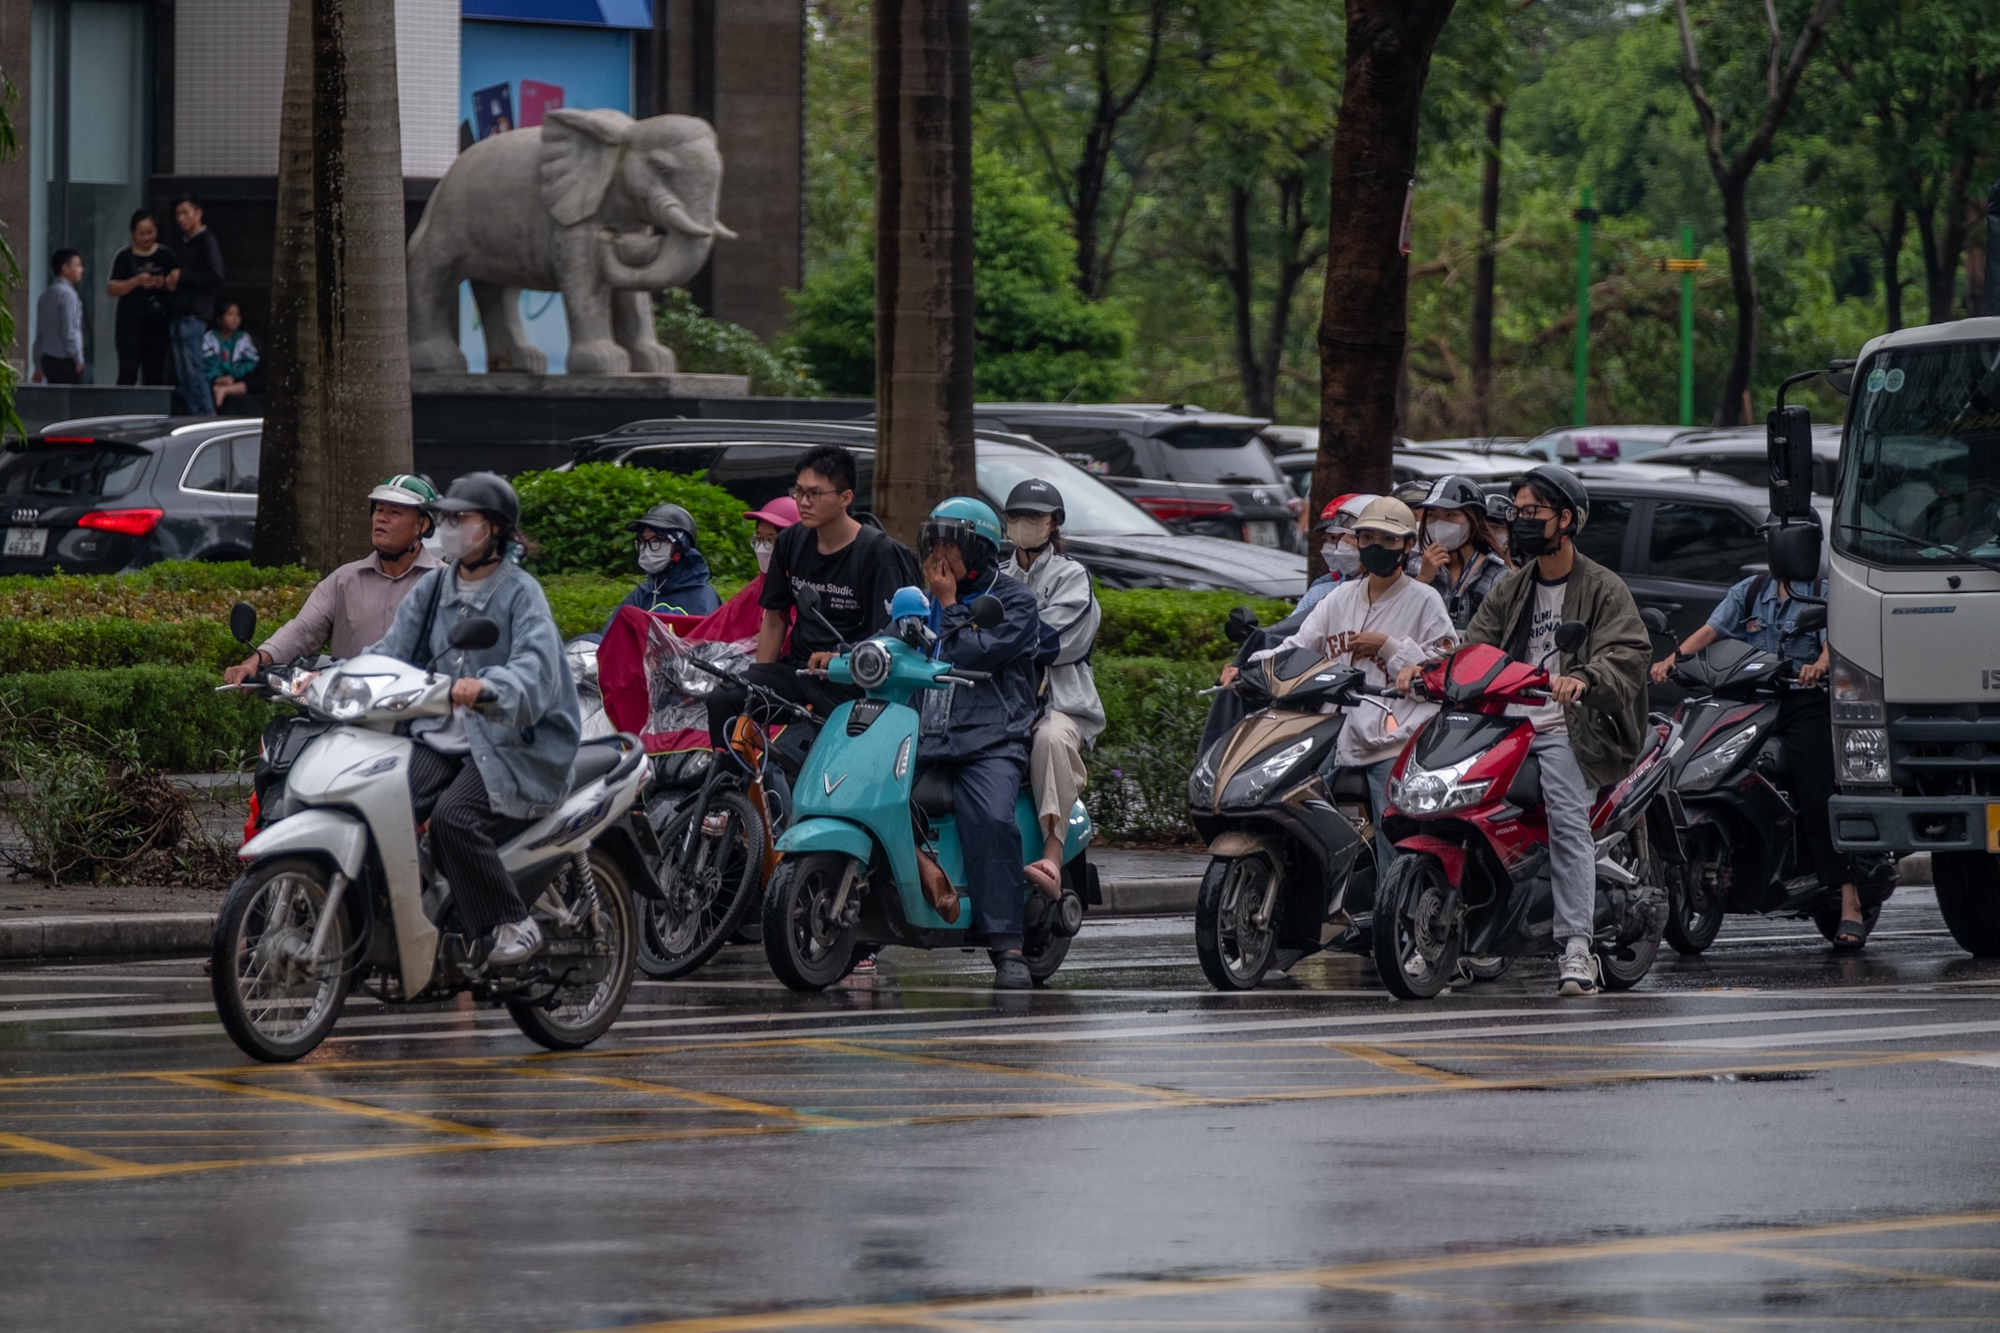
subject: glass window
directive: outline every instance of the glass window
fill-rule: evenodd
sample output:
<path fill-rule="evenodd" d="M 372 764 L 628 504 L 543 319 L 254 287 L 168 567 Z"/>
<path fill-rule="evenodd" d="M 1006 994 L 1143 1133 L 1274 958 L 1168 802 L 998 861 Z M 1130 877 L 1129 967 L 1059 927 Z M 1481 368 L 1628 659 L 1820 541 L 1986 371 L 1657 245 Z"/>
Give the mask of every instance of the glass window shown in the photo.
<path fill-rule="evenodd" d="M 258 493 L 261 435 L 240 436 L 231 441 L 232 478 L 230 488 L 233 493 L 254 495 Z"/>
<path fill-rule="evenodd" d="M 1707 471 L 1719 472 L 1750 484 L 1762 486 L 1768 484 L 1769 470 L 1765 456 L 1746 454 L 1718 454 L 1676 456 L 1672 462 Z"/>
<path fill-rule="evenodd" d="M 227 493 L 229 477 L 229 445 L 227 441 L 218 441 L 202 445 L 196 453 L 182 479 L 181 485 L 184 490 Z"/>
<path fill-rule="evenodd" d="M 1190 425 L 1169 430 L 1156 438 L 1168 446 L 1163 461 L 1167 479 L 1179 482 L 1259 485 L 1283 483 L 1285 479 L 1255 431 L 1212 426 Z"/>
<path fill-rule="evenodd" d="M 982 442 L 977 447 L 977 477 L 980 490 L 998 506 L 1019 482 L 1035 477 L 1052 483 L 1063 496 L 1065 515 L 1064 531 L 1080 536 L 1169 535 L 1166 528 L 1116 490 L 1063 459 L 1021 447 Z"/>
<path fill-rule="evenodd" d="M 1731 507 L 1661 501 L 1654 506 L 1648 572 L 1655 576 L 1728 586 L 1746 577 L 1746 566 L 1765 563 L 1766 544 L 1748 519 Z"/>
<path fill-rule="evenodd" d="M 1577 549 L 1591 559 L 1610 569 L 1622 572 L 1625 568 L 1624 551 L 1632 513 L 1632 501 L 1601 499 L 1592 504 L 1588 521 L 1576 540 Z"/>
<path fill-rule="evenodd" d="M 1096 427 L 1082 427 L 1019 421 L 1011 421 L 1005 425 L 1006 430 L 1026 435 L 1055 450 L 1070 463 L 1094 476 L 1140 477 L 1144 475 L 1132 438 L 1117 431 Z"/>
<path fill-rule="evenodd" d="M 50 447 L 10 450 L 0 456 L 0 495 L 57 500 L 68 498 L 114 498 L 126 494 L 138 483 L 149 455 L 146 451 L 99 445 L 71 448 Z"/>

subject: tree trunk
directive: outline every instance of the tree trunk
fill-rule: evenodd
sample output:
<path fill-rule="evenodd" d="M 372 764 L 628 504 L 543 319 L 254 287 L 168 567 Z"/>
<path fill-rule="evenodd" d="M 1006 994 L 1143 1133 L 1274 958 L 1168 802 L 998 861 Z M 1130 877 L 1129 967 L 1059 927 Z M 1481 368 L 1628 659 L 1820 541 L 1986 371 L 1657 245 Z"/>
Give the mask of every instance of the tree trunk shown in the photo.
<path fill-rule="evenodd" d="M 1501 179 L 1501 153 L 1505 104 L 1497 99 L 1488 106 L 1485 125 L 1486 141 L 1480 195 L 1480 250 L 1475 269 L 1471 337 L 1471 371 L 1474 390 L 1474 433 L 1484 438 L 1490 434 L 1493 333 L 1497 260 L 1496 247 L 1500 205 Z"/>
<path fill-rule="evenodd" d="M 1347 40 L 1345 82 L 1332 152 L 1327 265 L 1318 342 L 1321 372 L 1320 438 L 1309 510 L 1317 514 L 1335 495 L 1355 491 L 1389 492 L 1399 376 L 1407 339 L 1408 260 L 1399 247 L 1404 208 L 1415 170 L 1421 100 L 1435 43 L 1453 8 L 1453 0 L 1345 0 Z M 1319 553 L 1312 552 L 1313 570 L 1321 569 Z"/>
<path fill-rule="evenodd" d="M 325 572 L 355 557 L 369 546 L 368 488 L 383 477 L 412 469 L 402 184 L 394 0 L 293 0 L 290 19 L 273 300 L 272 422 L 266 434 L 272 463 L 260 477 L 259 559 L 289 558 Z"/>
<path fill-rule="evenodd" d="M 1908 215 L 1904 204 L 1899 200 L 1893 203 L 1887 233 L 1883 240 L 1883 283 L 1887 332 L 1894 332 L 1903 327 L 1902 305 L 1904 282 L 1900 275 L 1900 260 L 1906 234 Z"/>
<path fill-rule="evenodd" d="M 874 510 L 890 533 L 913 545 L 923 520 L 938 501 L 951 494 L 976 494 L 972 431 L 974 336 L 972 271 L 970 26 L 967 0 L 878 0 L 874 10 L 876 146 L 876 272 L 877 446 L 874 485 Z"/>
<path fill-rule="evenodd" d="M 1750 409 L 1745 400 L 1754 374 L 1760 319 L 1757 288 L 1750 252 L 1747 211 L 1747 180 L 1730 177 L 1718 182 L 1723 196 L 1725 239 L 1728 253 L 1732 294 L 1736 307 L 1736 332 L 1728 374 L 1713 422 L 1718 426 L 1750 425 Z"/>
<path fill-rule="evenodd" d="M 1230 227 L 1229 263 L 1224 272 L 1231 292 L 1234 354 L 1248 414 L 1269 418 L 1272 411 L 1272 395 L 1263 379 L 1255 347 L 1252 281 L 1253 274 L 1250 235 L 1251 186 L 1232 186 L 1229 195 Z"/>

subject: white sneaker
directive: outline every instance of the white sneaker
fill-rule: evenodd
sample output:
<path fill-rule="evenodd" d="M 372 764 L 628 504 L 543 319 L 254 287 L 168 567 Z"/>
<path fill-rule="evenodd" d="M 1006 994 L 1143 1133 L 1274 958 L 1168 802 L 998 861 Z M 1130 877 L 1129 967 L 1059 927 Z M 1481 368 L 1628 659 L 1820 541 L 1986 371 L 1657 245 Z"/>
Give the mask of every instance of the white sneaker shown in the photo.
<path fill-rule="evenodd" d="M 542 933 L 531 915 L 522 922 L 502 924 L 494 932 L 495 943 L 487 958 L 488 964 L 494 966 L 511 966 L 527 961 L 539 950 L 543 942 Z"/>
<path fill-rule="evenodd" d="M 1572 945 L 1563 953 L 1559 967 L 1559 996 L 1570 998 L 1595 995 L 1599 988 L 1598 959 L 1588 949 Z"/>

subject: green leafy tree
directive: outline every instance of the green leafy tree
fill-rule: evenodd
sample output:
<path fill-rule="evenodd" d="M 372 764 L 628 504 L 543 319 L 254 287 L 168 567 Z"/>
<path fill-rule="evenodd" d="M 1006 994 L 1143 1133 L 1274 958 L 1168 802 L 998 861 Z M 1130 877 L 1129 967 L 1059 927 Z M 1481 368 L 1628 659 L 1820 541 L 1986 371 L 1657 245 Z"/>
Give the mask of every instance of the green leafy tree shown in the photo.
<path fill-rule="evenodd" d="M 706 482 L 700 474 L 687 475 L 607 463 L 587 463 L 566 471 L 528 472 L 514 479 L 521 506 L 521 526 L 537 546 L 528 563 L 538 575 L 593 574 L 639 577 L 632 535 L 625 525 L 655 505 L 670 502 L 686 508 L 696 521 L 698 545 L 716 578 L 746 581 L 758 573 L 742 502 L 725 489 Z"/>
<path fill-rule="evenodd" d="M 1117 304 L 1088 301 L 1068 281 L 1075 249 L 1058 209 L 993 152 L 975 154 L 973 189 L 976 356 L 974 373 L 975 393 L 981 400 L 1095 400 L 1121 397 L 1130 382 L 1125 362 L 1132 338 L 1131 320 Z M 815 377 L 833 393 L 863 395 L 874 391 L 874 272 L 872 258 L 850 257 L 810 277 L 796 301 L 796 344 Z"/>
<path fill-rule="evenodd" d="M 769 348 L 751 329 L 703 315 L 686 291 L 677 289 L 655 295 L 654 314 L 657 337 L 675 354 L 677 369 L 689 373 L 718 373 L 748 376 L 752 395 L 814 397 L 824 391 L 796 347 L 788 344 Z"/>

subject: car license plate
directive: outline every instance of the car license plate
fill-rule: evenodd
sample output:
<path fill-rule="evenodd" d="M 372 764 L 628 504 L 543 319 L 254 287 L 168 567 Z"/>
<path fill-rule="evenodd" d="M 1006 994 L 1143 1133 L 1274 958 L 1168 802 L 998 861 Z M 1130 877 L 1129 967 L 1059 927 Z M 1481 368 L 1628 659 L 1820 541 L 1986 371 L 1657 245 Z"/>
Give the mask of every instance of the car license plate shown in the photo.
<path fill-rule="evenodd" d="M 1275 549 L 1279 544 L 1277 523 L 1270 521 L 1254 521 L 1243 524 L 1244 540 L 1252 544 Z"/>
<path fill-rule="evenodd" d="M 7 531 L 4 548 L 4 556 L 16 556 L 39 557 L 45 553 L 49 532 L 48 528 L 23 528 L 9 527 Z"/>
<path fill-rule="evenodd" d="M 2000 853 L 2000 803 L 1989 803 L 1986 808 L 1987 843 L 1989 852 Z"/>

